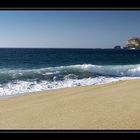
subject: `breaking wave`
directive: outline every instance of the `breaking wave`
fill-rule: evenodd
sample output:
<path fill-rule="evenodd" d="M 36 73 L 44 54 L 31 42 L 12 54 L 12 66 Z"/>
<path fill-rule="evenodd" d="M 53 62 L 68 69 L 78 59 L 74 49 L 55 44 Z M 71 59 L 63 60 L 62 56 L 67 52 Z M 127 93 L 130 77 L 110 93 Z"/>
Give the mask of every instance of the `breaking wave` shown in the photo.
<path fill-rule="evenodd" d="M 79 86 L 94 85 L 102 84 L 116 81 L 120 80 L 133 79 L 140 78 L 140 64 L 134 65 L 100 65 L 84 64 L 82 65 L 75 65 L 65 66 L 53 67 L 34 69 L 0 69 L 0 96 L 8 95 L 12 95 L 26 93 L 38 91 L 55 89 L 62 88 Z"/>
<path fill-rule="evenodd" d="M 12 80 L 20 80 L 33 79 L 50 80 L 54 80 L 53 78 L 60 79 L 65 77 L 63 76 L 69 76 L 75 78 L 82 78 L 96 76 L 115 76 L 120 77 L 124 76 L 135 77 L 139 77 L 140 75 L 140 64 L 134 65 L 96 65 L 88 64 L 85 64 L 81 65 L 75 65 L 65 66 L 53 67 L 34 69 L 0 69 L 0 80 L 5 80 L 3 79 Z"/>

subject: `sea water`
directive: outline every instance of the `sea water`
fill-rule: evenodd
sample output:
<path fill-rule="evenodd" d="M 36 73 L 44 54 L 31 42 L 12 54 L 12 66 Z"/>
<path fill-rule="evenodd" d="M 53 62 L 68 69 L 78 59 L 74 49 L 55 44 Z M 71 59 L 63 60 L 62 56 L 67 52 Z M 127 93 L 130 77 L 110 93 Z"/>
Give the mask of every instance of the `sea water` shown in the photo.
<path fill-rule="evenodd" d="M 108 83 L 117 81 L 121 80 L 132 79 L 136 79 L 140 78 L 140 50 L 126 50 L 120 49 L 122 50 L 108 49 L 52 49 L 34 48 L 30 49 L 24 48 L 20 49 L 14 48 L 8 49 L 1 48 L 0 51 L 0 96 L 7 96 L 12 95 L 23 94 L 37 91 L 57 89 L 61 88 L 81 86 L 92 85 L 96 85 Z"/>

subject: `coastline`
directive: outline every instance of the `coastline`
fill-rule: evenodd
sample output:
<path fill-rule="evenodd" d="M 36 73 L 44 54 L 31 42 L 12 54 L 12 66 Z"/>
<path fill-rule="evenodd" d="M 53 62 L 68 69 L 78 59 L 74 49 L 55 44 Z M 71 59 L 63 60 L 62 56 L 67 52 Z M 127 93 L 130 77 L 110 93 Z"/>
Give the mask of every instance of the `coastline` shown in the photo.
<path fill-rule="evenodd" d="M 100 129 L 98 130 L 107 129 L 140 129 L 140 118 L 139 120 L 140 112 L 139 110 L 140 106 L 140 79 L 135 80 L 129 80 L 119 81 L 111 83 L 101 85 L 91 86 L 87 86 L 68 88 L 47 91 L 35 92 L 35 94 L 31 94 L 16 96 L 13 98 L 11 98 L 0 100 L 0 129 L 48 129 L 46 130 L 55 129 L 94 129 L 92 130 Z"/>

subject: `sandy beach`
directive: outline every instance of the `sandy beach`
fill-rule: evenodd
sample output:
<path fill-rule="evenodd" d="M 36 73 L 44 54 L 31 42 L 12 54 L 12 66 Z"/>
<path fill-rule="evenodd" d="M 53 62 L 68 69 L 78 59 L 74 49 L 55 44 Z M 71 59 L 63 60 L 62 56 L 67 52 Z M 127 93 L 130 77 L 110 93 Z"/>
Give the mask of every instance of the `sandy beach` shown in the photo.
<path fill-rule="evenodd" d="M 62 89 L 44 92 L 45 91 L 38 93 L 29 95 L 19 96 L 8 99 L 0 100 L 0 129 L 50 129 L 91 129 L 95 130 L 110 129 L 140 129 L 140 80 L 130 80 L 126 81 L 121 81 L 103 85 L 93 86 L 79 87 Z"/>

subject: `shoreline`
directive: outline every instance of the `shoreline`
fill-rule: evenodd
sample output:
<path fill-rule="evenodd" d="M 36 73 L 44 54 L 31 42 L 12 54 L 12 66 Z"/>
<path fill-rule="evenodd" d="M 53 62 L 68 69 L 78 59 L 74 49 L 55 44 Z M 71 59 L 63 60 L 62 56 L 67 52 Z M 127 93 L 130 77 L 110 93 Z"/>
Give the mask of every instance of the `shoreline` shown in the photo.
<path fill-rule="evenodd" d="M 79 88 L 82 87 L 89 87 L 93 86 L 91 87 L 106 85 L 106 84 L 110 84 L 122 81 L 128 81 L 126 80 L 121 80 L 117 81 L 113 81 L 108 83 L 104 83 L 95 85 L 89 85 L 81 86 L 69 87 L 58 88 L 56 89 L 44 90 L 31 92 L 26 93 L 28 92 L 22 93 L 17 94 L 9 95 L 0 96 L 0 101 L 3 100 L 7 100 L 13 98 L 19 97 L 22 96 L 20 97 L 24 96 L 28 96 L 36 94 L 44 94 L 45 93 L 46 94 L 50 92 L 53 92 L 57 90 L 70 89 L 78 88 L 79 87 Z M 132 80 L 134 79 L 130 79 L 128 80 Z"/>
<path fill-rule="evenodd" d="M 124 80 L 111 83 L 103 84 L 104 85 L 86 86 L 60 89 L 47 91 L 35 92 L 31 94 L 22 95 L 11 98 L 0 100 L 0 129 L 44 129 L 48 130 L 59 129 L 57 130 L 66 129 L 91 129 L 96 130 L 96 129 L 100 130 L 111 129 L 140 129 L 140 118 L 139 120 L 140 112 L 139 110 L 140 106 L 140 92 L 139 94 L 140 88 L 140 79 L 135 80 Z"/>
<path fill-rule="evenodd" d="M 44 93 L 42 94 L 46 93 L 44 94 L 58 90 L 69 89 L 74 89 L 80 87 L 78 88 L 83 87 L 93 87 L 106 85 L 116 83 L 123 81 L 136 80 L 140 80 L 140 78 L 135 78 L 133 79 L 125 79 L 114 81 L 109 82 L 107 83 L 103 83 L 92 85 L 85 85 L 70 87 L 65 87 L 53 89 L 45 90 L 46 89 L 39 91 L 28 92 L 15 94 L 10 95 L 6 95 L 0 96 L 0 101 L 3 100 L 7 100 L 12 98 L 21 97 L 19 96 L 23 97 L 21 96 L 27 96 L 36 94 L 40 94 Z"/>

